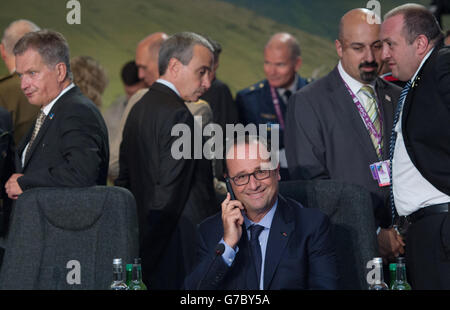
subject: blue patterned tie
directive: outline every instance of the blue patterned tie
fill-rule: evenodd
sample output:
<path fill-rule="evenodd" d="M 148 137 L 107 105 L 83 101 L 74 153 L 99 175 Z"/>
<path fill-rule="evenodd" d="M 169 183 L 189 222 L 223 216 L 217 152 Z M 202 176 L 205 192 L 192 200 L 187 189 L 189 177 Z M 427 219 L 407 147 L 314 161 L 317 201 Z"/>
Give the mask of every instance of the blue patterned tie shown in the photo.
<path fill-rule="evenodd" d="M 249 227 L 250 231 L 250 240 L 251 252 L 255 265 L 257 275 L 258 283 L 258 289 L 261 277 L 262 257 L 261 249 L 259 241 L 259 236 L 262 231 L 264 228 L 263 226 L 254 224 Z"/>
<path fill-rule="evenodd" d="M 393 189 L 392 184 L 392 176 L 393 172 L 392 167 L 392 161 L 396 142 L 397 134 L 395 130 L 396 125 L 399 119 L 401 111 L 402 111 L 404 102 L 407 95 L 410 89 L 412 84 L 411 80 L 407 82 L 407 83 L 402 90 L 399 98 L 397 108 L 394 117 L 393 125 L 391 135 L 389 151 L 390 169 L 390 198 L 392 220 L 392 224 L 394 224 L 395 215 L 396 213 L 396 209 L 394 201 Z"/>

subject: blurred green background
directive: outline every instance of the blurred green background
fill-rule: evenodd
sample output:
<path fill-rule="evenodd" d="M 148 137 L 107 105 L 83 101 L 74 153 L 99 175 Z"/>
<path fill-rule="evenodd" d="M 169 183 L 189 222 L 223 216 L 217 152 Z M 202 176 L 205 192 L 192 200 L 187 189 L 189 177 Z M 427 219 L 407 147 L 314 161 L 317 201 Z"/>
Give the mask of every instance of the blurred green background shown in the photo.
<path fill-rule="evenodd" d="M 302 48 L 303 64 L 299 74 L 306 77 L 324 75 L 337 64 L 334 42 L 340 17 L 348 10 L 358 7 L 366 7 L 368 1 L 346 0 L 337 1 L 319 0 L 314 1 L 298 0 L 141 0 L 79 0 L 81 7 L 81 25 L 69 25 L 65 19 L 70 10 L 66 8 L 67 0 L 0 0 L 0 29 L 1 33 L 10 22 L 22 18 L 29 19 L 43 28 L 49 28 L 63 33 L 69 43 L 71 50 L 71 56 L 88 55 L 96 59 L 106 69 L 109 79 L 109 84 L 103 97 L 103 109 L 123 92 L 120 76 L 120 69 L 124 63 L 134 58 L 136 44 L 151 32 L 162 31 L 171 34 L 182 31 L 192 31 L 207 35 L 221 43 L 223 50 L 218 74 L 219 78 L 228 84 L 234 94 L 238 91 L 264 78 L 263 67 L 263 46 L 274 32 L 285 31 L 290 32 L 298 38 Z M 397 0 L 380 1 L 382 15 L 395 6 L 408 2 Z M 0 77 L 7 73 L 3 61 L 0 65 Z M 447 16 L 444 21 L 444 28 L 450 28 L 449 20 Z M 417 2 L 428 6 L 430 1 L 421 0 Z"/>

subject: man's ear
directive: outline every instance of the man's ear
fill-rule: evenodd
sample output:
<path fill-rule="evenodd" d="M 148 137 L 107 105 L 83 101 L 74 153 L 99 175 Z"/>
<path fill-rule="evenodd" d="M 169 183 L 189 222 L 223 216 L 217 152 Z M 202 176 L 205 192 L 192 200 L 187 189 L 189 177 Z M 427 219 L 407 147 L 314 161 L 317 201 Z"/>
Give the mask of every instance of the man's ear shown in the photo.
<path fill-rule="evenodd" d="M 339 40 L 335 40 L 335 45 L 337 53 L 340 59 L 341 57 L 342 59 L 342 51 L 343 47 L 341 42 Z"/>
<path fill-rule="evenodd" d="M 171 76 L 175 77 L 175 79 L 178 75 L 180 71 L 182 64 L 179 60 L 173 57 L 173 58 L 170 59 L 168 64 L 167 71 L 170 72 Z"/>
<path fill-rule="evenodd" d="M 57 78 L 58 82 L 62 82 L 66 79 L 67 73 L 67 69 L 66 64 L 62 63 L 57 63 L 59 64 L 56 64 L 55 68 L 57 71 L 58 78 L 57 76 Z"/>
<path fill-rule="evenodd" d="M 302 59 L 299 55 L 299 58 L 298 56 L 295 62 L 295 71 L 297 72 L 300 68 L 302 64 Z"/>
<path fill-rule="evenodd" d="M 0 43 L 0 54 L 2 58 L 4 61 L 5 63 L 6 61 L 6 51 L 4 46 L 3 43 Z"/>
<path fill-rule="evenodd" d="M 414 43 L 416 47 L 416 51 L 418 55 L 422 56 L 426 54 L 428 50 L 429 44 L 430 43 L 428 39 L 425 35 L 421 34 L 415 39 Z"/>

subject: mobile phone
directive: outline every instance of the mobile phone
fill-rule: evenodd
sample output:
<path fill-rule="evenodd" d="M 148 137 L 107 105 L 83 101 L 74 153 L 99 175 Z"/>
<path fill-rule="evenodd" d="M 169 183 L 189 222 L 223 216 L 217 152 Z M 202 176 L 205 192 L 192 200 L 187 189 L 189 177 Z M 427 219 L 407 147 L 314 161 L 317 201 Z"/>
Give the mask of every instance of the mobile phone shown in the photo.
<path fill-rule="evenodd" d="M 236 200 L 234 193 L 232 189 L 231 182 L 230 184 L 230 179 L 228 178 L 226 178 L 226 184 L 227 190 L 230 194 L 230 199 L 232 200 Z"/>

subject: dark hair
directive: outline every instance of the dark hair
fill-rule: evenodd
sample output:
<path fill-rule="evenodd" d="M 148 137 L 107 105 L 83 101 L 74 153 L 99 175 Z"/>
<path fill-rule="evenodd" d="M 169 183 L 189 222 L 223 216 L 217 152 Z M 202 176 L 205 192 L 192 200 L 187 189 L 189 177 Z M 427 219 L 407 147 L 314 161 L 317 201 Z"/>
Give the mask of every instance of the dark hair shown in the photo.
<path fill-rule="evenodd" d="M 385 15 L 384 20 L 398 15 L 402 15 L 404 19 L 403 29 L 403 33 L 408 44 L 412 44 L 419 35 L 425 35 L 429 41 L 434 45 L 443 38 L 443 33 L 434 15 L 424 6 L 416 4 L 407 4 L 394 8 Z"/>
<path fill-rule="evenodd" d="M 71 71 L 69 46 L 63 35 L 57 32 L 49 30 L 38 30 L 40 31 L 30 32 L 24 35 L 16 44 L 13 50 L 15 56 L 21 55 L 30 49 L 35 50 L 40 55 L 47 66 L 54 66 L 59 63 L 65 63 L 67 72 L 66 78 L 73 81 L 73 76 Z"/>
<path fill-rule="evenodd" d="M 193 47 L 196 45 L 201 45 L 209 49 L 214 54 L 214 50 L 210 43 L 203 37 L 195 33 L 189 32 L 182 32 L 173 35 L 163 42 L 160 49 L 159 54 L 158 64 L 159 68 L 159 76 L 165 75 L 170 59 L 175 58 L 179 60 L 183 65 L 188 65 L 192 58 L 193 54 Z"/>
<path fill-rule="evenodd" d="M 127 62 L 122 68 L 121 72 L 121 76 L 123 83 L 127 86 L 131 86 L 135 85 L 141 81 L 143 81 L 139 78 L 138 73 L 138 68 L 134 60 Z"/>

